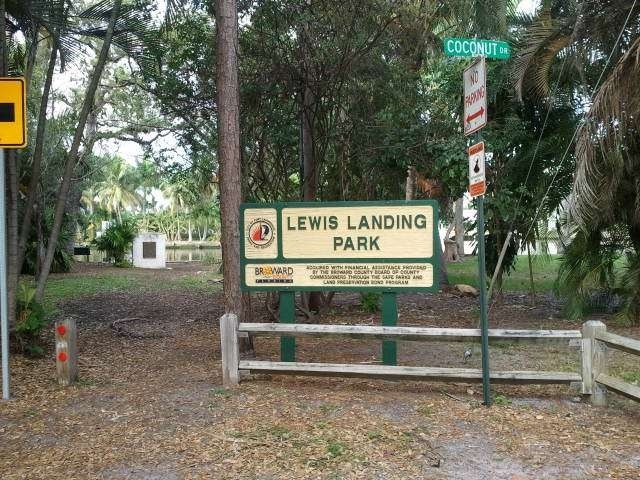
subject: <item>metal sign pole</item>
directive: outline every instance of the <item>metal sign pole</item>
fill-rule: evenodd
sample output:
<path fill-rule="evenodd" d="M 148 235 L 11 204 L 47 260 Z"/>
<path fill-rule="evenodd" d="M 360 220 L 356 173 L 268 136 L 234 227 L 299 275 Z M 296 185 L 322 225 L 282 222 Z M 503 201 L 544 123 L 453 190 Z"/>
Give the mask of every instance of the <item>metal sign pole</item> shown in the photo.
<path fill-rule="evenodd" d="M 8 320 L 7 270 L 6 233 L 5 176 L 5 153 L 4 149 L 0 148 L 0 309 L 2 364 L 2 394 L 4 400 L 8 400 L 10 395 L 9 390 L 9 353 Z"/>
<path fill-rule="evenodd" d="M 484 201 L 484 194 L 477 197 L 477 224 L 478 246 L 479 278 L 479 288 L 481 341 L 482 367 L 483 391 L 483 402 L 485 406 L 490 406 L 492 402 L 491 396 L 490 379 L 489 353 L 488 336 L 488 317 L 486 291 L 486 274 L 485 251 L 485 240 Z M 479 130 L 476 135 L 476 144 L 483 141 L 482 130 Z"/>
<path fill-rule="evenodd" d="M 487 406 L 491 405 L 490 377 L 488 335 L 488 320 L 486 290 L 485 242 L 484 234 L 485 230 L 484 215 L 484 194 L 476 198 L 478 211 L 477 216 L 478 251 L 479 273 L 479 291 L 481 326 L 481 342 L 482 364 L 483 392 L 483 403 Z"/>

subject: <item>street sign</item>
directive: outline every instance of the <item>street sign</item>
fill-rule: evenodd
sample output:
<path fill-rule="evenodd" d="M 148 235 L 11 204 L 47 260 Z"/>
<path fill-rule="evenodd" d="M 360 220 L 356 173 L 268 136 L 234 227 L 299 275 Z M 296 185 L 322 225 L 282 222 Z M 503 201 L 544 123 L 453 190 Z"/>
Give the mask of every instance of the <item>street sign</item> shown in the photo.
<path fill-rule="evenodd" d="M 23 148 L 27 145 L 26 122 L 26 90 L 24 78 L 18 77 L 5 77 L 0 79 L 0 147 L 9 148 Z"/>
<path fill-rule="evenodd" d="M 409 291 L 436 291 L 439 259 L 437 251 L 438 204 L 431 200 L 418 201 L 342 202 L 303 202 L 260 204 L 244 204 L 241 208 L 241 281 L 243 289 L 257 291 Z"/>
<path fill-rule="evenodd" d="M 469 147 L 469 192 L 473 198 L 485 194 L 486 190 L 485 165 L 485 157 L 484 142 L 480 142 Z"/>
<path fill-rule="evenodd" d="M 444 48 L 444 52 L 446 56 L 455 57 L 467 57 L 484 56 L 488 58 L 504 60 L 509 58 L 511 53 L 511 47 L 507 42 L 494 40 L 478 39 L 452 38 L 444 38 L 443 44 Z"/>
<path fill-rule="evenodd" d="M 464 128 L 464 134 L 469 135 L 483 128 L 487 122 L 486 78 L 486 63 L 484 58 L 480 57 L 471 64 L 468 68 L 464 70 L 463 78 L 464 90 L 464 116 L 463 120 Z"/>

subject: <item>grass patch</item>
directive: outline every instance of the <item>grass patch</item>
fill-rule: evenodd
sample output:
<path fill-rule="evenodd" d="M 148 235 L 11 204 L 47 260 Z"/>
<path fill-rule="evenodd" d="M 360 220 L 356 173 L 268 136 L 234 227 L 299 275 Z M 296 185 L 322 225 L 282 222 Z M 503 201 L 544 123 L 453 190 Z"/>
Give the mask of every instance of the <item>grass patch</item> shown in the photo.
<path fill-rule="evenodd" d="M 222 283 L 213 283 L 222 277 L 219 275 L 207 272 L 206 274 L 190 275 L 177 278 L 167 282 L 164 288 L 167 289 L 175 289 L 197 291 L 216 291 L 222 288 Z"/>
<path fill-rule="evenodd" d="M 512 403 L 510 399 L 504 395 L 500 394 L 496 394 L 493 399 L 493 404 L 499 406 L 506 406 L 511 404 Z"/>
<path fill-rule="evenodd" d="M 627 371 L 621 372 L 620 376 L 625 382 L 637 385 L 640 385 L 640 371 L 636 370 L 634 371 Z"/>
<path fill-rule="evenodd" d="M 335 458 L 341 456 L 345 453 L 347 448 L 346 445 L 341 442 L 337 441 L 332 441 L 327 444 L 327 452 L 331 457 Z"/>
<path fill-rule="evenodd" d="M 122 275 L 88 276 L 74 276 L 51 278 L 47 282 L 44 299 L 44 307 L 48 314 L 56 311 L 56 304 L 58 301 L 105 292 L 112 292 L 138 290 L 143 290 L 141 279 L 123 273 Z"/>
<path fill-rule="evenodd" d="M 326 403 L 327 404 L 322 404 L 319 408 L 321 412 L 325 415 L 331 415 L 336 413 L 336 412 L 341 408 L 337 405 Z"/>
<path fill-rule="evenodd" d="M 210 394 L 217 397 L 228 398 L 232 396 L 232 391 L 228 389 L 220 387 L 216 387 L 209 390 Z"/>
<path fill-rule="evenodd" d="M 178 290 L 213 292 L 221 289 L 221 283 L 215 283 L 221 276 L 212 272 L 208 272 L 196 275 L 187 275 L 175 278 L 166 279 L 161 282 L 150 282 L 146 279 L 127 270 L 104 275 L 85 275 L 69 274 L 49 279 L 46 286 L 43 306 L 47 315 L 51 316 L 57 312 L 56 304 L 61 301 L 101 293 L 130 292 Z"/>
<path fill-rule="evenodd" d="M 417 413 L 418 413 L 423 416 L 427 417 L 432 416 L 435 412 L 433 406 L 433 404 L 422 404 L 416 408 Z"/>
<path fill-rule="evenodd" d="M 560 256 L 555 255 L 551 256 L 532 256 L 534 282 L 536 293 L 546 293 L 553 290 L 554 284 L 560 264 Z M 477 257 L 466 257 L 462 263 L 451 263 L 447 264 L 447 269 L 450 283 L 455 284 L 467 284 L 478 288 L 478 264 Z M 518 256 L 516 260 L 514 269 L 508 276 L 504 275 L 503 286 L 505 291 L 514 292 L 529 292 L 530 288 L 530 282 L 527 256 Z M 487 272 L 489 282 L 493 273 L 494 272 Z"/>
<path fill-rule="evenodd" d="M 274 426 L 268 429 L 268 434 L 278 440 L 281 441 L 291 438 L 292 432 L 288 428 L 280 426 Z"/>

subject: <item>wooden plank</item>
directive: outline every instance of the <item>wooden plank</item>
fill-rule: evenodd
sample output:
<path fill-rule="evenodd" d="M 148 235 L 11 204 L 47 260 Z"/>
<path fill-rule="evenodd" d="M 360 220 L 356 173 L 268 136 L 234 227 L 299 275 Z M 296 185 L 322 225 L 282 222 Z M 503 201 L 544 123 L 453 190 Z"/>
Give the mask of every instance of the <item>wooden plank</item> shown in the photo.
<path fill-rule="evenodd" d="M 239 381 L 239 372 L 238 368 L 239 356 L 239 350 L 237 330 L 238 321 L 236 314 L 225 314 L 220 319 L 220 330 L 221 352 L 223 376 L 223 385 L 226 387 L 232 387 L 238 385 Z"/>
<path fill-rule="evenodd" d="M 595 381 L 605 386 L 610 390 L 634 400 L 640 401 L 640 387 L 627 383 L 617 378 L 604 374 L 599 374 Z"/>
<path fill-rule="evenodd" d="M 368 338 L 402 340 L 409 341 L 434 341 L 461 342 L 480 337 L 480 329 L 440 328 L 423 327 L 350 325 L 281 324 L 270 323 L 240 323 L 239 332 L 250 332 L 257 336 L 286 335 L 301 337 L 327 337 L 331 336 L 364 339 Z M 503 329 L 489 329 L 490 340 L 497 341 L 558 341 L 562 342 L 582 338 L 582 333 L 577 330 L 525 330 Z"/>
<path fill-rule="evenodd" d="M 255 361 L 240 361 L 239 368 L 254 373 L 264 373 L 296 375 L 377 378 L 391 380 L 396 379 L 478 383 L 482 381 L 482 373 L 481 369 L 420 367 L 375 365 L 286 362 Z M 491 372 L 491 381 L 496 383 L 513 384 L 568 384 L 581 380 L 580 374 L 568 372 L 507 371 Z"/>
<path fill-rule="evenodd" d="M 595 338 L 600 341 L 611 347 L 631 354 L 640 355 L 640 341 L 638 340 L 604 331 L 599 331 L 595 333 Z"/>

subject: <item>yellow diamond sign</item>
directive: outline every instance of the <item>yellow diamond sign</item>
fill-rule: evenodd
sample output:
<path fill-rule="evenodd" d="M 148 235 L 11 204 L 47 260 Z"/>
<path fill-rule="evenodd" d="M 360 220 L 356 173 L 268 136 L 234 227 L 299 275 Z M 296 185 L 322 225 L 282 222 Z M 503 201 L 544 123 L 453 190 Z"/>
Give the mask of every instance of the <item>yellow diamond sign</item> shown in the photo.
<path fill-rule="evenodd" d="M 0 77 L 0 147 L 9 148 L 24 148 L 27 144 L 26 121 L 26 88 L 24 78 L 18 77 Z"/>

